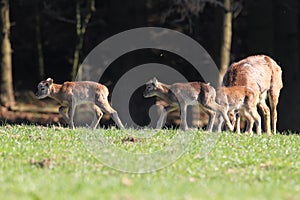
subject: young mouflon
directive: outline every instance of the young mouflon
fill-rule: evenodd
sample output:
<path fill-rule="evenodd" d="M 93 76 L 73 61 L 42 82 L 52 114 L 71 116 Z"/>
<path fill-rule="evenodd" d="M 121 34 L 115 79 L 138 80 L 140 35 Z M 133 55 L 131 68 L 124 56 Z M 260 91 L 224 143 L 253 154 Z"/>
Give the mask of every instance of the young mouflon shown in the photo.
<path fill-rule="evenodd" d="M 222 87 L 218 88 L 217 92 L 216 101 L 217 103 L 226 107 L 229 113 L 233 113 L 234 117 L 234 122 L 233 124 L 237 123 L 236 130 L 239 134 L 240 130 L 239 122 L 240 124 L 240 113 L 247 119 L 247 124 L 246 133 L 250 133 L 252 136 L 252 132 L 254 121 L 256 126 L 256 133 L 261 135 L 261 118 L 258 112 L 257 113 L 258 94 L 254 92 L 251 88 L 244 86 L 233 86 L 231 87 Z M 220 133 L 224 119 L 220 116 L 219 116 L 218 130 Z M 238 115 L 237 119 L 236 120 L 235 115 Z"/>
<path fill-rule="evenodd" d="M 162 111 L 157 124 L 156 128 L 161 128 L 165 120 L 167 113 L 168 113 L 177 109 L 180 108 L 181 128 L 186 131 L 188 128 L 186 120 L 187 114 L 187 105 L 199 105 L 209 116 L 209 122 L 207 127 L 207 131 L 211 132 L 212 131 L 214 119 L 217 113 L 221 114 L 225 120 L 226 124 L 230 130 L 233 130 L 233 127 L 227 115 L 225 106 L 220 105 L 215 102 L 216 92 L 214 88 L 208 84 L 200 82 L 176 83 L 169 85 L 159 82 L 155 77 L 146 83 L 146 88 L 143 94 L 145 98 L 156 96 L 164 100 L 168 104 Z"/>
<path fill-rule="evenodd" d="M 123 124 L 119 118 L 117 112 L 109 105 L 108 98 L 109 92 L 106 86 L 98 83 L 89 81 L 73 82 L 65 82 L 62 84 L 55 84 L 51 78 L 40 82 L 37 87 L 36 97 L 39 99 L 49 97 L 57 101 L 61 105 L 59 109 L 59 113 L 63 116 L 64 120 L 74 129 L 74 119 L 75 109 L 77 105 L 85 103 L 93 104 L 93 108 L 97 117 L 97 119 L 92 122 L 91 127 L 96 128 L 102 117 L 104 112 L 105 113 L 111 114 L 113 119 L 119 128 L 124 128 Z"/>

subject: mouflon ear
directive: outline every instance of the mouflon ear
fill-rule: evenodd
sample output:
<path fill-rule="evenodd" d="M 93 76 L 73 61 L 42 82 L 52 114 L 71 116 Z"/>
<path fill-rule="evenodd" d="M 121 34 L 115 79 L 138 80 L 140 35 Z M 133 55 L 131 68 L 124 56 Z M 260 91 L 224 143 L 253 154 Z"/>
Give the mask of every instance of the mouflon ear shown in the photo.
<path fill-rule="evenodd" d="M 158 83 L 158 81 L 156 77 L 155 76 L 152 80 L 152 82 L 153 82 L 156 87 Z"/>
<path fill-rule="evenodd" d="M 52 78 L 48 78 L 47 77 L 46 82 L 48 82 L 49 86 L 53 84 L 53 79 Z"/>

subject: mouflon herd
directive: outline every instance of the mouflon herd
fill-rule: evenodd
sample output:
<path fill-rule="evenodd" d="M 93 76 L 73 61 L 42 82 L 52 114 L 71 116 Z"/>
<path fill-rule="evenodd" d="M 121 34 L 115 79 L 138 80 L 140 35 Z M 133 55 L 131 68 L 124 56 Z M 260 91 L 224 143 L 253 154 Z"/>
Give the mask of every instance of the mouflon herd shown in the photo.
<path fill-rule="evenodd" d="M 181 129 L 188 130 L 187 119 L 187 106 L 192 105 L 199 105 L 202 110 L 209 115 L 209 119 L 206 130 L 209 132 L 216 130 L 221 133 L 224 121 L 227 128 L 232 132 L 236 125 L 236 131 L 240 133 L 240 119 L 242 115 L 246 120 L 246 133 L 252 134 L 254 123 L 255 125 L 257 134 L 261 135 L 261 117 L 258 111 L 258 107 L 262 114 L 265 132 L 269 135 L 276 133 L 277 115 L 277 106 L 279 99 L 280 91 L 283 87 L 282 78 L 282 72 L 280 66 L 271 58 L 265 55 L 258 55 L 254 56 L 250 56 L 229 66 L 223 80 L 222 86 L 216 90 L 207 83 L 198 82 L 176 83 L 169 85 L 159 82 L 155 77 L 146 83 L 146 88 L 143 94 L 145 98 L 156 96 L 163 100 L 166 104 L 162 110 L 156 126 L 157 129 L 162 128 L 166 119 L 167 114 L 177 109 L 180 109 Z M 86 81 L 76 82 L 65 82 L 62 84 L 55 84 L 51 78 L 38 83 L 36 96 L 40 99 L 48 97 L 52 98 L 60 104 L 59 112 L 70 126 L 74 129 L 74 115 L 76 106 L 83 103 L 87 103 L 91 104 L 96 116 L 91 125 L 92 128 L 96 128 L 104 113 L 109 113 L 116 124 L 119 128 L 124 128 L 116 110 L 113 109 L 109 103 L 108 98 L 109 92 L 106 86 L 95 82 Z M 268 98 L 269 106 L 265 103 Z"/>

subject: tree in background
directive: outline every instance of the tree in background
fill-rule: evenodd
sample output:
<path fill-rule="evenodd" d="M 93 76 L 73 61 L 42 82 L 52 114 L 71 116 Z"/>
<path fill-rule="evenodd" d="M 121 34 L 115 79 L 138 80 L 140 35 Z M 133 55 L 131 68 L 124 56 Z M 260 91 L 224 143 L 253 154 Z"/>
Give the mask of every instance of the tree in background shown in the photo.
<path fill-rule="evenodd" d="M 94 11 L 96 11 L 95 0 L 76 0 L 72 1 L 64 0 L 44 0 L 43 5 L 43 9 L 41 13 L 49 19 L 56 21 L 59 25 L 56 26 L 57 29 L 63 30 L 58 37 L 52 38 L 53 34 L 46 34 L 45 39 L 49 38 L 49 42 L 51 40 L 57 42 L 57 38 L 64 38 L 65 43 L 67 39 L 67 42 L 72 45 L 62 46 L 62 42 L 58 42 L 56 45 L 66 56 L 68 64 L 63 66 L 68 66 L 66 71 L 67 73 L 68 79 L 75 80 L 76 76 L 79 80 L 81 75 L 79 67 L 82 61 L 84 56 L 84 52 L 85 36 L 87 32 L 87 28 L 90 26 L 94 26 L 105 23 L 104 21 L 96 16 L 97 20 L 94 20 L 93 23 L 90 23 L 93 13 L 98 14 Z M 47 46 L 45 43 L 45 53 L 47 50 Z M 47 66 L 47 59 L 45 59 L 46 63 Z M 68 68 L 70 63 L 70 69 Z M 62 26 L 60 25 L 65 24 Z"/>
<path fill-rule="evenodd" d="M 205 7 L 207 3 L 222 8 L 224 12 L 223 16 L 221 45 L 219 69 L 220 70 L 219 79 L 219 84 L 221 84 L 225 73 L 230 62 L 231 49 L 232 39 L 232 23 L 233 17 L 236 17 L 240 12 L 242 8 L 242 0 L 234 0 L 236 1 L 228 0 L 219 1 L 217 0 L 173 0 L 173 3 L 170 8 L 163 17 L 163 21 L 165 21 L 167 17 L 176 12 L 180 14 L 180 18 L 175 20 L 175 22 L 180 22 L 186 19 L 189 24 L 190 33 L 192 30 L 193 19 L 192 16 L 197 16 L 204 11 Z"/>
<path fill-rule="evenodd" d="M 78 0 L 76 2 L 76 39 L 77 41 L 75 46 L 74 53 L 73 63 L 71 75 L 72 80 L 75 80 L 77 74 L 79 76 L 78 78 L 80 81 L 81 77 L 81 72 L 78 72 L 80 63 L 81 62 L 80 53 L 82 50 L 84 42 L 84 34 L 85 36 L 87 26 L 92 16 L 92 14 L 95 10 L 95 0 L 89 0 L 86 2 L 86 8 L 84 13 L 83 14 L 83 9 L 81 7 L 81 3 L 84 1 Z"/>
<path fill-rule="evenodd" d="M 35 9 L 35 14 L 34 18 L 35 22 L 35 37 L 36 41 L 37 57 L 38 69 L 37 67 L 38 73 L 38 77 L 41 81 L 42 80 L 45 78 L 45 71 L 43 50 L 43 46 L 41 30 L 41 24 L 40 15 L 41 15 L 40 11 L 40 7 L 39 5 L 40 1 L 36 0 L 35 3 L 34 7 Z"/>
<path fill-rule="evenodd" d="M 223 78 L 230 63 L 230 56 L 232 40 L 232 17 L 231 4 L 231 0 L 224 0 L 224 8 L 225 10 L 223 18 L 223 28 L 221 48 L 220 60 L 219 75 L 219 85 L 221 85 L 223 80 Z"/>
<path fill-rule="evenodd" d="M 1 55 L 0 88 L 0 104 L 7 107 L 13 105 L 15 101 L 13 88 L 12 73 L 12 61 L 11 54 L 12 52 L 11 45 L 9 37 L 10 33 L 10 28 L 9 7 L 9 0 L 1 0 L 0 7 L 1 17 L 0 22 L 1 34 L 0 38 L 1 50 Z"/>

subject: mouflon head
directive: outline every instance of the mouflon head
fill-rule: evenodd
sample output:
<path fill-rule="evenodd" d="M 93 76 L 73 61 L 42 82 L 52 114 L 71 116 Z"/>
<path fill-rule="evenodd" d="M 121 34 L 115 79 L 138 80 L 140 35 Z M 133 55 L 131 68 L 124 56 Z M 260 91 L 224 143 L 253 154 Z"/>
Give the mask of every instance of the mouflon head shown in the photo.
<path fill-rule="evenodd" d="M 53 79 L 52 78 L 48 78 L 48 79 L 42 81 L 38 84 L 37 89 L 36 96 L 38 99 L 42 99 L 48 97 L 50 94 L 51 87 L 53 83 Z"/>
<path fill-rule="evenodd" d="M 146 88 L 143 94 L 144 97 L 146 98 L 155 96 L 158 89 L 159 82 L 158 81 L 155 77 L 154 78 L 147 82 L 146 84 Z"/>

